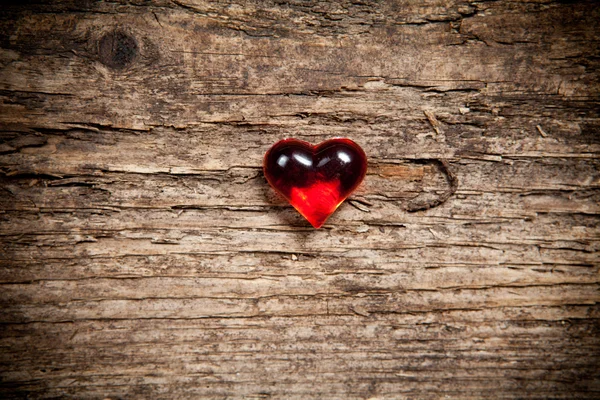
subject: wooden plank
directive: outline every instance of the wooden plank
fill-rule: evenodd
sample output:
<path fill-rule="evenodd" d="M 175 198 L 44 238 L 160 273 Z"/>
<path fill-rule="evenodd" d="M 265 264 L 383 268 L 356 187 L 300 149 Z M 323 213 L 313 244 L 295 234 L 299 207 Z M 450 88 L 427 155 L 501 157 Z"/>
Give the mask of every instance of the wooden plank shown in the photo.
<path fill-rule="evenodd" d="M 317 2 L 157 0 L 146 1 L 7 3 L 0 15 L 0 356 L 0 396 L 4 398 L 230 398 L 349 399 L 420 398 L 597 398 L 600 391 L 600 290 L 600 205 L 599 78 L 600 10 L 593 1 L 468 1 L 464 0 Z M 351 137 L 364 148 L 370 161 L 366 181 L 318 232 L 270 189 L 260 170 L 264 153 L 275 141 L 290 136 L 316 143 L 334 136 Z"/>

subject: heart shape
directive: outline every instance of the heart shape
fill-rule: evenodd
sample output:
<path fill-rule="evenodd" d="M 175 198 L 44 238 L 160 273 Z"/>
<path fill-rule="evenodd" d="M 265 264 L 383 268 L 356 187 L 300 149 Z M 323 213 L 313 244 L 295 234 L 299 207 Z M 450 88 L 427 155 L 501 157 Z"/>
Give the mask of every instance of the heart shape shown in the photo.
<path fill-rule="evenodd" d="M 334 138 L 314 146 L 307 142 L 294 139 L 284 139 L 273 145 L 265 154 L 263 166 L 265 176 L 270 185 L 287 199 L 291 205 L 317 229 L 321 227 L 327 219 L 337 208 L 356 188 L 362 181 L 366 173 L 367 165 L 366 155 L 360 146 L 348 138 Z"/>

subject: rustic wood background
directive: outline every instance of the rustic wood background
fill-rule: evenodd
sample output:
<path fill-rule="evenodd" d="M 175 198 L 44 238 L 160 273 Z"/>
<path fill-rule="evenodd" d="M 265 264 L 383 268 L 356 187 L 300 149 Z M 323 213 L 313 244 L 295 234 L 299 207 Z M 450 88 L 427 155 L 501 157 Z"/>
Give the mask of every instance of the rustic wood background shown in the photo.
<path fill-rule="evenodd" d="M 4 398 L 357 398 L 600 398 L 599 218 L 600 214 L 600 8 L 595 1 L 349 0 L 326 2 L 158 0 L 72 1 L 6 3 L 0 12 L 0 305 L 0 396 Z M 295 137 L 316 143 L 334 136 L 348 136 L 362 145 L 369 157 L 369 172 L 363 185 L 318 232 L 272 192 L 261 173 L 262 154 L 280 138 Z"/>

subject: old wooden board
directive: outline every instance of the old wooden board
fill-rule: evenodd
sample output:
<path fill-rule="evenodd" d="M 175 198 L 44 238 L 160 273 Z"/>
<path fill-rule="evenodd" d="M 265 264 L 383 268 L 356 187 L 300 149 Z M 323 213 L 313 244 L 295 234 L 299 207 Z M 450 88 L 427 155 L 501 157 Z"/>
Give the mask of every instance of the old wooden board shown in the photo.
<path fill-rule="evenodd" d="M 600 210 L 600 9 L 595 1 L 350 1 L 318 2 L 161 0 L 96 2 L 75 0 L 5 4 L 0 13 L 0 396 L 4 398 L 288 398 L 292 399 L 477 398 L 598 398 L 600 394 L 599 220 Z M 336 136 L 350 137 L 363 146 L 369 157 L 369 172 L 363 185 L 320 230 L 315 230 L 269 188 L 261 172 L 262 155 L 277 140 L 291 136 L 315 143 Z"/>

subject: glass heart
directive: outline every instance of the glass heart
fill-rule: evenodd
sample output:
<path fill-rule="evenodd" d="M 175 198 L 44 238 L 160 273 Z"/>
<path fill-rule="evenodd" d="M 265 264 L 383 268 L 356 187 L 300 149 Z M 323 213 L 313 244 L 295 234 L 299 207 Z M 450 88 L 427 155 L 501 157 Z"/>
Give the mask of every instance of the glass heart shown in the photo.
<path fill-rule="evenodd" d="M 270 185 L 287 199 L 292 206 L 311 223 L 313 227 L 320 228 L 328 218 L 337 208 L 358 186 L 362 181 L 367 171 L 367 161 L 365 153 L 359 145 L 347 138 L 334 138 L 314 146 L 307 142 L 294 139 L 285 139 L 278 142 L 269 149 L 265 155 L 263 164 L 264 174 Z"/>

